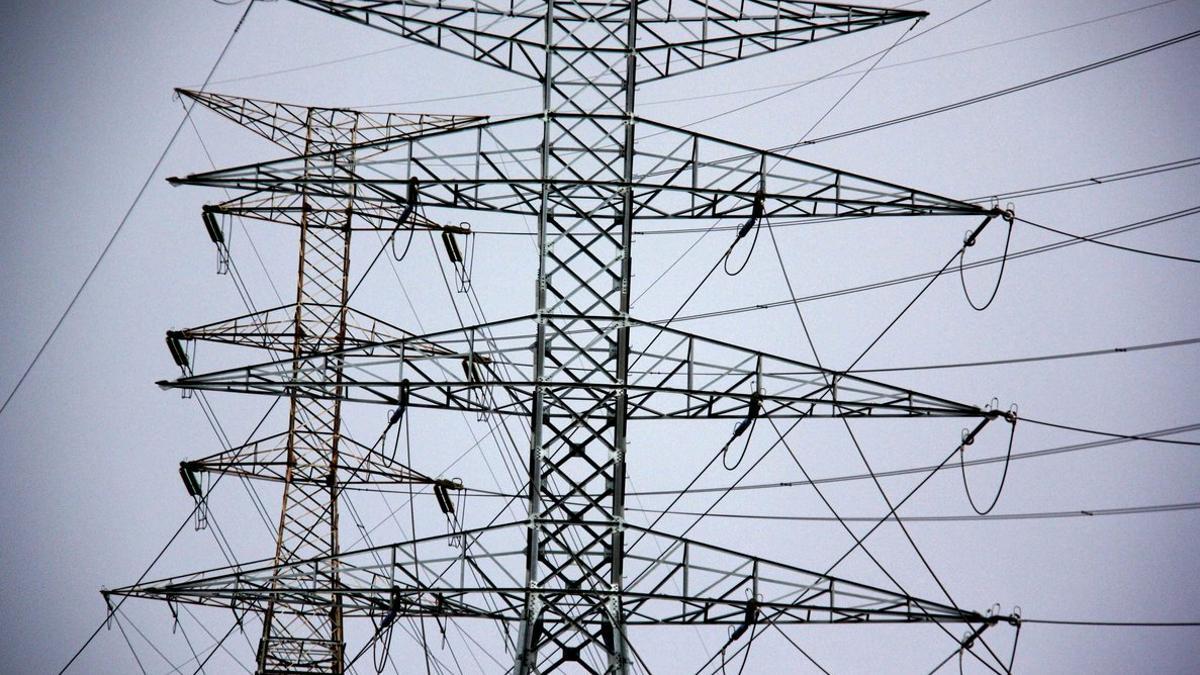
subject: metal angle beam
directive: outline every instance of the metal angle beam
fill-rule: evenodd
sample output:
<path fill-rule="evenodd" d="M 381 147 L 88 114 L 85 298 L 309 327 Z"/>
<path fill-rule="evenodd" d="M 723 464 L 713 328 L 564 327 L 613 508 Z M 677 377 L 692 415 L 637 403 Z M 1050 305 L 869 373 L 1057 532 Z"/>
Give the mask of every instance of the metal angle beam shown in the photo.
<path fill-rule="evenodd" d="M 986 215 L 988 210 L 978 205 L 641 118 L 630 120 L 633 133 L 629 180 L 607 166 L 625 147 L 624 141 L 605 137 L 597 142 L 575 133 L 559 142 L 554 151 L 563 168 L 543 178 L 540 174 L 542 116 L 526 116 L 450 131 L 436 131 L 394 144 L 352 174 L 316 179 L 304 173 L 304 163 L 316 158 L 289 158 L 204 172 L 170 179 L 176 183 L 249 191 L 261 200 L 267 195 L 319 194 L 342 199 L 353 192 L 357 204 L 373 205 L 368 211 L 396 210 L 406 200 L 398 194 L 416 181 L 416 198 L 422 206 L 541 216 L 540 194 L 546 186 L 555 186 L 548 208 L 554 217 L 565 218 L 613 214 L 620 205 L 610 195 L 627 189 L 631 194 L 631 217 L 638 219 L 782 218 L 941 215 Z M 559 113 L 552 115 L 562 127 L 574 129 L 581 124 L 626 122 L 620 116 Z"/>

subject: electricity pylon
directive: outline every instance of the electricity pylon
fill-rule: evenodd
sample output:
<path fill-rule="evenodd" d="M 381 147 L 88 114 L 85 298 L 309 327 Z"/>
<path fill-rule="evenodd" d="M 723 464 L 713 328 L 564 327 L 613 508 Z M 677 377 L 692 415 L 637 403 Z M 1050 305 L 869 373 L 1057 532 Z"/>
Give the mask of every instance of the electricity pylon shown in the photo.
<path fill-rule="evenodd" d="M 360 344 L 405 337 L 408 333 L 350 308 L 350 238 L 355 225 L 378 229 L 439 228 L 398 204 L 395 209 L 359 207 L 355 188 L 339 196 L 320 195 L 306 190 L 287 196 L 250 194 L 204 209 L 204 219 L 210 235 L 226 257 L 226 239 L 220 219 L 229 214 L 297 225 L 300 233 L 295 305 L 276 308 L 192 329 L 168 332 L 168 345 L 185 373 L 192 369 L 184 342 L 201 340 L 249 346 L 303 358 Z M 439 483 L 345 436 L 338 397 L 321 399 L 289 395 L 289 430 L 180 466 L 186 483 L 195 494 L 201 472 L 229 473 L 284 482 L 283 502 L 277 533 L 274 564 L 281 567 L 315 558 L 327 558 L 338 555 L 338 495 L 341 490 L 382 483 Z M 380 151 L 404 136 L 428 130 L 454 128 L 477 122 L 476 117 L 376 114 L 341 109 L 306 107 L 259 100 L 180 90 L 184 95 L 268 139 L 302 159 L 301 180 L 315 182 L 353 180 L 362 144 L 372 144 L 362 155 Z M 297 612 L 286 600 L 287 594 L 338 583 L 337 564 L 307 566 L 301 574 L 273 577 L 263 586 L 274 591 L 264 608 L 264 626 L 257 657 L 259 673 L 341 673 L 344 661 L 343 609 L 338 598 Z M 338 362 L 325 360 L 318 366 L 294 377 L 294 382 L 337 382 L 342 374 Z"/>
<path fill-rule="evenodd" d="M 338 147 L 307 147 L 302 156 L 190 175 L 175 182 L 235 189 L 274 206 L 299 197 L 367 213 L 410 211 L 413 205 L 528 215 L 538 218 L 536 304 L 530 316 L 422 335 L 339 344 L 244 368 L 185 376 L 164 386 L 286 396 L 322 411 L 350 401 L 516 415 L 531 420 L 526 519 L 457 533 L 452 538 L 430 537 L 362 551 L 318 553 L 307 559 L 280 556 L 271 564 L 143 583 L 113 593 L 270 612 L 284 602 L 297 617 L 319 616 L 329 609 L 377 618 L 377 639 L 400 616 L 479 617 L 517 624 L 515 672 L 540 673 L 576 668 L 590 673 L 626 673 L 637 654 L 626 627 L 653 624 L 753 624 L 882 621 L 966 623 L 978 634 L 1001 619 L 631 525 L 624 517 L 629 421 L 637 419 L 736 418 L 748 425 L 758 418 L 861 417 L 958 417 L 978 420 L 966 443 L 999 413 L 631 318 L 631 239 L 635 220 L 745 218 L 742 234 L 765 218 L 945 215 L 991 218 L 997 214 L 979 206 L 639 118 L 634 111 L 638 84 L 892 23 L 919 19 L 924 13 L 823 3 L 775 2 L 470 2 L 293 0 L 305 5 L 528 77 L 541 84 L 541 111 L 528 116 L 431 128 L 353 145 L 357 153 L 371 152 L 378 177 L 365 178 L 345 169 Z M 332 650 L 322 672 L 341 672 L 340 654 Z"/>

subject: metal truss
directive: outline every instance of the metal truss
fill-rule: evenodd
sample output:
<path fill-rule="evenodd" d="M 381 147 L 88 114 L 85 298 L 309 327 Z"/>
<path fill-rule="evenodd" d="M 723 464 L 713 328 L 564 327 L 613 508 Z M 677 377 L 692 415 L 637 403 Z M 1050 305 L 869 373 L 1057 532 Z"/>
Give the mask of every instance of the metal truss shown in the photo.
<path fill-rule="evenodd" d="M 332 479 L 323 465 L 299 465 L 289 460 L 289 434 L 279 433 L 195 460 L 181 462 L 181 470 L 194 476 L 203 473 L 227 474 L 268 481 L 328 485 Z M 388 456 L 358 442 L 343 434 L 338 440 L 338 466 L 333 482 L 338 491 L 361 489 L 372 489 L 393 484 L 415 484 L 436 485 L 458 489 L 462 487 L 451 482 L 432 478 L 407 467 Z M 332 445 L 333 439 L 307 439 L 307 445 Z"/>
<path fill-rule="evenodd" d="M 601 316 L 543 315 L 544 321 L 576 321 L 577 327 L 564 330 L 543 351 L 564 377 L 553 381 L 537 381 L 534 345 L 537 335 L 537 317 L 525 317 L 370 344 L 298 358 L 290 358 L 159 382 L 162 387 L 353 401 L 397 406 L 403 398 L 406 406 L 528 416 L 534 410 L 538 393 L 553 405 L 570 406 L 577 418 L 603 421 L 611 414 L 606 404 L 615 396 L 627 402 L 627 419 L 716 418 L 996 417 L 997 412 L 667 327 L 637 321 L 613 322 Z M 611 343 L 620 331 L 626 331 L 631 367 L 623 384 L 587 378 L 597 364 L 611 357 Z M 313 375 L 331 368 L 335 362 L 341 379 L 321 381 Z"/>
<path fill-rule="evenodd" d="M 534 601 L 542 611 L 540 623 L 532 628 L 557 647 L 563 659 L 596 673 L 577 651 L 572 633 L 584 630 L 610 642 L 624 629 L 602 614 L 578 612 L 578 608 L 597 604 L 623 607 L 623 625 L 717 625 L 867 623 L 959 623 L 985 627 L 1006 619 L 907 595 L 625 523 L 622 528 L 632 542 L 624 553 L 627 581 L 620 591 L 565 579 L 563 586 L 533 589 Z M 297 611 L 340 603 L 347 616 L 371 617 L 377 627 L 376 639 L 399 617 L 480 618 L 520 624 L 531 592 L 511 570 L 525 555 L 524 548 L 511 546 L 529 526 L 525 522 L 515 522 L 343 553 L 330 560 L 299 562 L 279 567 L 266 561 L 153 581 L 107 591 L 111 595 L 163 599 L 174 602 L 228 608 L 238 613 L 261 610 L 271 600 Z M 272 582 L 277 576 L 303 578 L 315 564 L 335 562 L 340 574 L 323 587 L 299 589 L 296 585 L 275 586 Z M 610 523 L 577 519 L 570 521 L 544 520 L 541 527 L 563 529 L 582 526 L 605 532 Z M 599 562 L 614 557 L 614 551 L 602 546 L 576 554 Z"/>
<path fill-rule="evenodd" d="M 534 115 L 472 125 L 464 129 L 428 132 L 397 143 L 363 164 L 357 175 L 317 182 L 304 177 L 303 156 L 199 173 L 171 180 L 176 183 L 249 191 L 259 199 L 268 194 L 279 200 L 306 192 L 344 199 L 353 194 L 358 203 L 379 211 L 397 207 L 397 195 L 415 183 L 417 198 L 425 206 L 542 216 L 542 191 L 547 190 L 546 214 L 556 220 L 589 217 L 614 221 L 627 194 L 632 219 L 787 217 L 856 217 L 876 215 L 987 215 L 984 207 L 667 125 L 630 116 L 563 112 L 552 117 L 564 128 L 553 149 L 556 160 L 543 178 L 541 172 L 543 116 Z M 595 125 L 629 129 L 631 139 L 616 135 L 593 136 L 586 132 Z M 630 178 L 609 165 L 624 154 L 629 147 Z"/>
<path fill-rule="evenodd" d="M 167 333 L 170 350 L 185 373 L 192 368 L 184 342 L 201 340 L 286 352 L 297 358 L 410 334 L 348 307 L 350 238 L 356 216 L 366 219 L 367 228 L 400 228 L 447 229 L 413 216 L 414 200 L 396 196 L 386 208 L 358 208 L 357 188 L 336 197 L 304 189 L 282 198 L 248 195 L 205 209 L 205 222 L 218 246 L 222 239 L 214 214 L 231 214 L 296 225 L 300 232 L 296 303 L 188 330 Z M 288 431 L 180 466 L 191 491 L 200 472 L 219 472 L 284 482 L 284 491 L 274 561 L 277 567 L 338 554 L 338 493 L 344 489 L 390 483 L 427 483 L 446 489 L 446 481 L 435 481 L 343 436 L 340 401 L 291 396 Z M 299 175 L 308 182 L 352 180 L 357 162 L 413 133 L 466 126 L 480 121 L 477 117 L 363 113 L 346 109 L 305 107 L 181 89 L 181 93 L 301 157 Z M 337 565 L 307 566 L 302 574 L 274 575 L 267 584 L 284 598 L 270 597 L 263 607 L 263 632 L 257 655 L 258 673 L 343 673 L 344 663 L 343 611 L 339 599 L 300 611 L 286 604 L 287 592 L 321 587 L 337 580 Z M 313 381 L 337 381 L 340 377 L 336 364 L 303 375 Z"/>
<path fill-rule="evenodd" d="M 558 2 L 550 13 L 544 0 L 489 2 L 462 0 L 455 2 L 352 0 L 291 0 L 296 3 L 540 81 L 558 73 L 546 59 L 547 33 L 564 36 L 552 44 L 555 52 L 581 54 L 582 60 L 615 57 L 622 62 L 628 54 L 638 82 L 647 82 L 892 23 L 922 18 L 923 12 L 797 1 L 659 0 L 632 3 Z M 604 39 L 621 32 L 632 22 L 638 29 L 627 43 L 613 43 Z M 600 28 L 589 33 L 584 27 L 589 24 Z"/>
<path fill-rule="evenodd" d="M 510 119 L 371 115 L 330 108 L 304 108 L 209 94 L 183 93 L 290 150 L 288 158 L 173 178 L 174 183 L 223 187 L 241 194 L 206 210 L 206 219 L 228 214 L 288 223 L 301 228 L 300 282 L 293 320 L 284 308 L 170 335 L 173 353 L 186 354 L 184 342 L 204 340 L 260 347 L 282 356 L 263 364 L 184 377 L 162 386 L 282 395 L 293 402 L 286 457 L 268 440 L 198 461 L 194 468 L 284 480 L 286 497 L 276 558 L 255 566 L 209 571 L 119 589 L 111 593 L 265 612 L 259 673 L 343 673 L 342 617 L 370 616 L 379 638 L 401 616 L 479 617 L 517 624 L 514 672 L 628 673 L 630 665 L 627 625 L 794 623 L 953 622 L 974 625 L 976 635 L 1000 619 L 634 526 L 625 521 L 627 425 L 633 419 L 936 417 L 979 418 L 974 434 L 999 413 L 638 320 L 629 316 L 633 222 L 738 217 L 750 226 L 770 217 L 988 216 L 990 212 L 973 204 L 640 118 L 634 110 L 637 84 L 919 17 L 924 13 L 825 3 L 749 0 L 548 1 L 292 0 L 303 5 L 534 79 L 542 85 L 539 113 Z M 518 415 L 531 419 L 527 520 L 346 553 L 337 548 L 335 484 L 430 480 L 358 449 L 358 470 L 341 476 L 340 404 L 352 401 Z M 352 229 L 424 228 L 460 231 L 414 215 L 414 206 L 532 215 L 538 219 L 537 301 L 532 315 L 418 337 L 346 309 L 349 239 Z"/>
<path fill-rule="evenodd" d="M 172 354 L 188 353 L 185 343 L 194 341 L 218 343 L 249 347 L 276 352 L 292 353 L 298 328 L 296 303 L 250 313 L 197 327 L 168 332 L 167 338 Z M 382 320 L 353 308 L 333 305 L 324 308 L 329 315 L 337 316 L 339 309 L 344 312 L 345 334 L 338 339 L 326 339 L 334 327 L 326 325 L 326 330 L 314 336 L 315 340 L 325 340 L 317 346 L 316 352 L 332 351 L 344 347 L 370 346 L 380 343 L 414 338 L 411 333 Z M 449 353 L 450 350 L 425 342 L 418 348 L 433 353 Z M 179 364 L 187 373 L 194 369 L 189 357 L 185 357 L 185 362 Z"/>

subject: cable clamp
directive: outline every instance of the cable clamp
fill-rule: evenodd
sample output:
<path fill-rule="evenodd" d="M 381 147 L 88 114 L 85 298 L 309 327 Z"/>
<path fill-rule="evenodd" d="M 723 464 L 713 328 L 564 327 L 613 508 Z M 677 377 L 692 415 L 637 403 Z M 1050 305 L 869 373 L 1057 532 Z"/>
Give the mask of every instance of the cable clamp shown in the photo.
<path fill-rule="evenodd" d="M 1014 402 L 1003 415 L 1004 419 L 1011 424 L 1015 425 L 1018 418 L 1018 405 Z"/>

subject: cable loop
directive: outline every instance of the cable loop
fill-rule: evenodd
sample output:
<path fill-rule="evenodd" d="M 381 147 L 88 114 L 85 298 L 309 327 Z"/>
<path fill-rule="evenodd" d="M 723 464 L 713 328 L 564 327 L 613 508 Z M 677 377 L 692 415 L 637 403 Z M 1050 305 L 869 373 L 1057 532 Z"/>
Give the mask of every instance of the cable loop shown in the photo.
<path fill-rule="evenodd" d="M 1010 412 L 1004 416 L 1007 420 L 1009 414 L 1013 414 L 1013 421 L 1010 428 L 1010 435 L 1001 478 L 998 488 L 993 499 L 986 509 L 981 509 L 977 506 L 970 490 L 966 475 L 964 454 L 961 445 L 959 450 L 960 456 L 959 465 L 965 494 L 972 509 L 978 516 L 987 516 L 997 504 L 1004 488 L 1012 456 L 1013 441 L 1015 434 L 1015 405 L 1010 408 Z"/>
<path fill-rule="evenodd" d="M 756 391 L 750 399 L 747 411 L 747 416 L 736 425 L 730 438 L 721 450 L 722 465 L 728 471 L 733 471 L 739 466 L 746 454 L 761 408 L 761 393 Z M 736 439 L 745 433 L 749 431 L 738 459 L 731 466 L 727 460 L 728 452 L 730 447 Z"/>
<path fill-rule="evenodd" d="M 756 195 L 752 208 L 752 213 L 745 223 L 738 230 L 734 241 L 727 250 L 723 259 L 723 266 L 725 274 L 732 277 L 740 274 L 747 266 L 754 250 L 755 250 L 765 209 L 765 196 L 761 189 Z M 729 260 L 738 242 L 744 238 L 749 233 L 752 228 L 754 233 L 746 258 L 736 271 L 731 271 L 729 267 Z"/>
<path fill-rule="evenodd" d="M 984 222 L 974 231 L 968 234 L 964 241 L 964 245 L 960 250 L 958 256 L 958 271 L 963 292 L 968 304 L 976 311 L 983 311 L 988 309 L 997 296 L 1004 275 L 1009 254 L 1015 214 L 1010 203 L 1004 211 L 994 208 Z M 1007 224 L 1007 228 L 1004 249 L 1001 259 L 999 272 L 994 286 L 987 300 L 981 305 L 977 305 L 971 296 L 966 284 L 964 271 L 966 249 L 974 245 L 978 236 L 995 214 L 999 215 Z"/>

